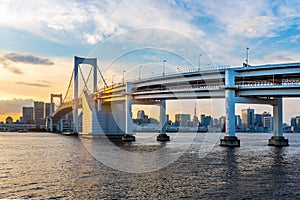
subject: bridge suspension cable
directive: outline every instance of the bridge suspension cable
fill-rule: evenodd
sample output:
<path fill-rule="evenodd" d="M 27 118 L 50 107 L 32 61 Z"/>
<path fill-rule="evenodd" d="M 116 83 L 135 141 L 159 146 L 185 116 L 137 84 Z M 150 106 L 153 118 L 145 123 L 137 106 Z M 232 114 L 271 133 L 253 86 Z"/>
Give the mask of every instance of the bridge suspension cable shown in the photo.
<path fill-rule="evenodd" d="M 67 98 L 70 98 L 70 87 L 72 91 L 73 88 L 72 86 L 73 84 L 74 69 L 73 71 L 71 77 L 69 81 L 68 87 L 62 102 L 66 102 Z"/>
<path fill-rule="evenodd" d="M 87 79 L 86 81 L 84 77 L 84 76 L 80 67 L 79 66 L 79 70 L 81 74 L 84 84 L 84 86 L 83 90 L 86 89 L 87 89 L 87 90 L 90 94 L 90 91 L 87 85 L 87 81 L 89 81 L 90 75 L 91 75 L 92 67 L 90 70 L 89 74 L 87 78 Z"/>
<path fill-rule="evenodd" d="M 97 68 L 102 80 L 103 80 L 105 86 L 107 89 L 108 86 L 105 80 L 103 75 L 100 70 L 99 66 L 97 64 Z"/>

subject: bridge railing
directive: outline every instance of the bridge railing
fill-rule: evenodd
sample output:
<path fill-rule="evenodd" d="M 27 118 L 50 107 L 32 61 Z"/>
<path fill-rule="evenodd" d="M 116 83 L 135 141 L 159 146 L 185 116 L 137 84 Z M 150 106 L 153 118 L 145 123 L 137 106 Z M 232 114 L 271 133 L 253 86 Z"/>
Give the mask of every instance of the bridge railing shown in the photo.
<path fill-rule="evenodd" d="M 222 65 L 224 66 L 211 67 L 213 66 L 206 67 L 202 67 L 198 69 L 199 68 L 189 69 L 181 69 L 178 67 L 174 67 L 177 68 L 177 71 L 168 72 L 164 73 L 164 75 L 161 73 L 146 75 L 139 77 L 135 77 L 128 79 L 126 79 L 126 82 L 133 82 L 137 81 L 150 79 L 155 78 L 163 77 L 165 76 L 178 75 L 187 73 L 200 72 L 204 72 L 220 70 L 224 70 L 230 68 L 230 66 L 228 65 Z"/>
<path fill-rule="evenodd" d="M 300 80 L 283 79 L 280 81 L 241 81 L 236 83 L 237 86 L 247 87 L 260 86 L 277 86 L 282 85 L 280 86 L 285 86 L 300 85 Z"/>
<path fill-rule="evenodd" d="M 187 90 L 202 89 L 206 90 L 215 89 L 220 89 L 224 87 L 224 84 L 222 83 L 219 84 L 215 83 L 213 84 L 207 84 L 209 85 L 199 84 L 183 85 L 179 85 L 167 87 L 163 87 L 149 88 L 145 88 L 141 89 L 137 88 L 134 92 L 144 92 L 157 91 L 180 90 Z"/>

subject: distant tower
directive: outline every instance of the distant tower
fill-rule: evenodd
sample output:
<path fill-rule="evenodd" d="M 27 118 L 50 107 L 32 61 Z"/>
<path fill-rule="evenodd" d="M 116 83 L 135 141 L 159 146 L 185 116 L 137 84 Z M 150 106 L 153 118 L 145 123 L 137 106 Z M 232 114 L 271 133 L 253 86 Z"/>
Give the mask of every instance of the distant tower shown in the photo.
<path fill-rule="evenodd" d="M 195 104 L 194 111 L 194 115 L 193 122 L 194 126 L 198 126 L 199 122 L 199 120 L 197 116 L 196 102 Z"/>

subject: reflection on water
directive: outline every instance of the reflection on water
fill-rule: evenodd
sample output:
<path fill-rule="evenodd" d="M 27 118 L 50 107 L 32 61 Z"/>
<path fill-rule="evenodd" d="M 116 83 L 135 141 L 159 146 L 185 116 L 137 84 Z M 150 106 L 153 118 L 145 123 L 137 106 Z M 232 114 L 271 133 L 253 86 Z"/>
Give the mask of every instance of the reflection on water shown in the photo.
<path fill-rule="evenodd" d="M 176 199 L 180 198 L 211 199 L 244 199 L 248 198 L 261 199 L 295 199 L 300 197 L 300 135 L 296 134 L 287 135 L 290 141 L 290 147 L 278 148 L 267 146 L 267 139 L 272 135 L 268 134 L 239 134 L 238 136 L 241 140 L 241 148 L 226 148 L 215 145 L 205 158 L 199 158 L 198 152 L 203 145 L 199 144 L 204 138 L 199 134 L 189 149 L 172 164 L 159 170 L 147 173 L 127 173 L 113 169 L 103 164 L 93 157 L 79 138 L 73 137 L 66 137 L 59 135 L 47 133 L 28 133 L 24 134 L 10 133 L 0 133 L 0 146 L 1 150 L 0 165 L 0 198 L 67 199 L 73 198 L 80 199 L 114 199 Z M 169 153 L 174 153 L 179 150 L 171 143 L 167 143 L 162 146 L 154 141 L 150 144 L 137 141 L 136 143 L 118 143 L 118 148 L 131 152 L 141 151 L 150 152 L 162 148 L 167 148 Z M 89 145 L 94 146 L 99 145 L 99 141 L 88 140 Z M 139 164 L 139 160 L 132 156 L 130 162 Z"/>

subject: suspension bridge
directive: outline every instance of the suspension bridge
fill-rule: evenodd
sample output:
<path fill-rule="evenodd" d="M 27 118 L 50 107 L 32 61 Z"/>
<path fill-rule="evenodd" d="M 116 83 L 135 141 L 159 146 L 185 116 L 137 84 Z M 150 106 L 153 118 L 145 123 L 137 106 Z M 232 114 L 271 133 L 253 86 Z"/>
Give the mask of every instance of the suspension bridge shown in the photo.
<path fill-rule="evenodd" d="M 54 127 L 61 127 L 60 122 L 62 117 L 68 113 L 73 112 L 73 132 L 79 133 L 86 136 L 99 136 L 122 137 L 123 140 L 130 141 L 135 141 L 132 129 L 132 104 L 158 105 L 160 108 L 160 133 L 157 137 L 157 141 L 169 141 L 170 137 L 166 133 L 166 101 L 174 99 L 204 99 L 225 98 L 226 122 L 226 135 L 220 141 L 220 146 L 240 146 L 240 140 L 236 137 L 235 130 L 235 105 L 244 103 L 251 104 L 264 104 L 273 106 L 273 135 L 269 140 L 269 145 L 280 146 L 288 146 L 288 139 L 284 138 L 282 127 L 282 118 L 283 114 L 282 105 L 282 98 L 295 97 L 300 97 L 300 63 L 271 64 L 254 66 L 247 65 L 231 68 L 227 67 L 223 67 L 215 69 L 197 70 L 167 74 L 114 84 L 108 85 L 105 80 L 98 67 L 96 58 L 86 58 L 74 57 L 74 68 L 65 97 L 57 95 L 51 96 L 51 103 L 53 103 L 53 98 L 60 98 L 60 105 L 55 111 L 52 105 L 49 128 L 52 132 Z M 87 79 L 93 74 L 93 90 L 90 91 L 80 67 L 81 64 L 87 64 L 92 66 Z M 83 90 L 79 91 L 78 79 L 80 74 L 83 79 Z M 99 74 L 104 84 L 103 88 L 97 88 L 98 79 L 97 74 Z"/>

